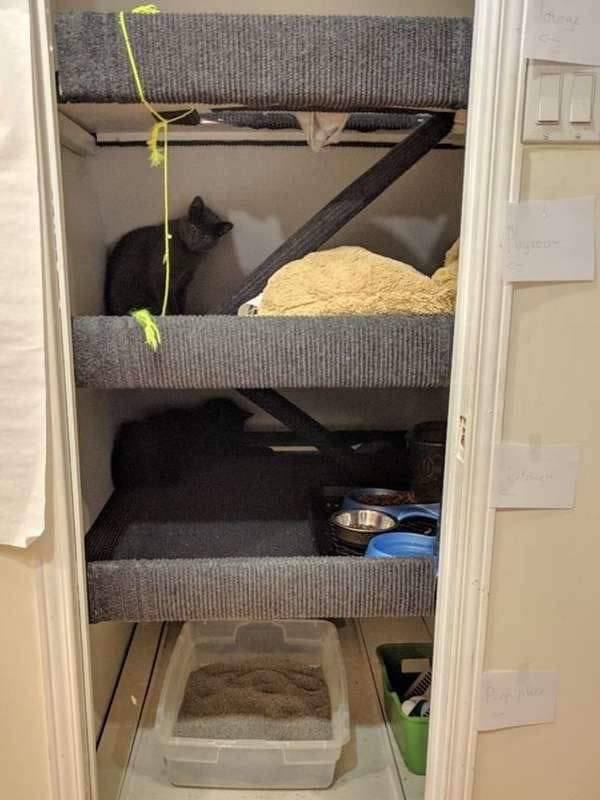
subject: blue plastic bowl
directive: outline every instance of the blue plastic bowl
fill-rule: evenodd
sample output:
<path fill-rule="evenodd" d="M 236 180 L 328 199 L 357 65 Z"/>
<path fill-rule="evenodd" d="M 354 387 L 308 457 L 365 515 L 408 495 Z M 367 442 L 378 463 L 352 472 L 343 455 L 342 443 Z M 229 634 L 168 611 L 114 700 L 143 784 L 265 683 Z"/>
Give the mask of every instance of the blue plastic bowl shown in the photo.
<path fill-rule="evenodd" d="M 410 557 L 431 558 L 435 556 L 436 537 L 408 532 L 399 531 L 375 535 L 370 541 L 364 557 L 381 558 L 405 558 Z"/>

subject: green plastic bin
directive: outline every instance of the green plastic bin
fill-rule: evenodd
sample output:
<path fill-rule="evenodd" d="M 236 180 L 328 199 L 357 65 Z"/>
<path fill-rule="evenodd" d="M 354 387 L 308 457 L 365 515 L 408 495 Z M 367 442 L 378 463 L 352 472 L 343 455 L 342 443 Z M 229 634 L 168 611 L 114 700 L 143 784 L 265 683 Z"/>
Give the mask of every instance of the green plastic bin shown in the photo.
<path fill-rule="evenodd" d="M 377 653 L 382 669 L 385 712 L 393 733 L 408 769 L 415 774 L 422 775 L 426 774 L 428 732 L 429 728 L 429 718 L 409 717 L 402 711 L 400 699 L 419 673 L 402 672 L 402 662 L 409 659 L 433 659 L 433 644 L 417 643 L 414 644 L 387 644 L 377 647 Z"/>

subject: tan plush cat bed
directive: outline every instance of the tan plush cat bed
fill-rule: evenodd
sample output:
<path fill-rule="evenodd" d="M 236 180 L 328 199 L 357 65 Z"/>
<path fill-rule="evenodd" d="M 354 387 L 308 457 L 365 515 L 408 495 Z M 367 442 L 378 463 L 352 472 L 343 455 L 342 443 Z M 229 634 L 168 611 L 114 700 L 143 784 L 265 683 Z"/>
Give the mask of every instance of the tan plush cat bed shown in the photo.
<path fill-rule="evenodd" d="M 269 281 L 264 291 L 258 314 L 264 316 L 303 316 L 405 314 L 450 314 L 455 308 L 458 259 L 458 242 L 446 253 L 445 262 L 430 278 L 408 264 L 373 253 L 361 247 L 347 246 L 312 253 L 281 268 Z"/>

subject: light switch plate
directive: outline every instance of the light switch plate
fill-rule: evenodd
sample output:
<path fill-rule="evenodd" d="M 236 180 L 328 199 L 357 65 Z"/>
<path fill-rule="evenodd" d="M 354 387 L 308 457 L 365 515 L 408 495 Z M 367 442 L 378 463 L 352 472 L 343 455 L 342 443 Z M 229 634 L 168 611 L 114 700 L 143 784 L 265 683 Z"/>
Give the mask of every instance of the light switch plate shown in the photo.
<path fill-rule="evenodd" d="M 600 66 L 587 66 L 530 60 L 528 64 L 523 129 L 523 143 L 581 143 L 600 142 Z M 549 88 L 559 86 L 558 97 L 548 97 Z M 589 122 L 577 121 L 585 119 L 589 109 L 591 118 Z M 558 106 L 558 119 L 554 120 L 556 108 Z M 588 86 L 590 91 L 589 104 L 587 94 Z M 552 119 L 541 119 L 545 116 Z"/>

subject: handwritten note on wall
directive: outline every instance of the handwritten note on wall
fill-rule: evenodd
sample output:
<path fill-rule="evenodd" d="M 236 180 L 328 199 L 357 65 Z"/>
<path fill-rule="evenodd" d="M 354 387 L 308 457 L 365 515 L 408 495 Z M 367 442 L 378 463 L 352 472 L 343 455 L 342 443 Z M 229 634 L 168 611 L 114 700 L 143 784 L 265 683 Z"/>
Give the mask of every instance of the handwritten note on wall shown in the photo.
<path fill-rule="evenodd" d="M 580 447 L 571 445 L 552 445 L 534 446 L 526 444 L 501 444 L 496 447 L 494 477 L 494 494 L 493 505 L 498 508 L 573 508 L 575 501 L 575 494 L 580 458 Z"/>
<path fill-rule="evenodd" d="M 600 28 L 600 3 L 596 0 L 530 0 L 526 27 L 525 46 L 525 56 L 537 59 L 579 64 L 600 64 L 600 38 L 597 33 Z"/>
<path fill-rule="evenodd" d="M 593 196 L 572 199 L 550 200 L 543 202 L 519 203 L 507 203 L 506 222 L 503 245 L 504 255 L 504 277 L 507 282 L 589 281 L 594 279 L 596 254 L 595 233 L 596 222 L 595 217 L 596 200 Z"/>
<path fill-rule="evenodd" d="M 480 706 L 479 731 L 485 731 L 519 726 L 549 723 L 555 721 L 558 672 L 549 670 L 539 671 L 525 670 L 521 671 L 491 671 L 483 673 Z"/>

